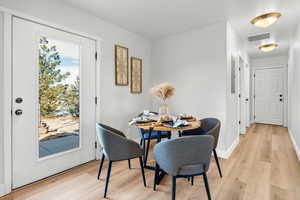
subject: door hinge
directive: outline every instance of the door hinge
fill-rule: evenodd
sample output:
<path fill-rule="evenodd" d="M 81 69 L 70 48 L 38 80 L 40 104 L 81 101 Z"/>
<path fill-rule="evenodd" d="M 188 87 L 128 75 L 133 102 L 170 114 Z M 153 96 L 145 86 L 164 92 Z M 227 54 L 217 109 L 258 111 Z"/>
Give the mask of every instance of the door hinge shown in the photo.
<path fill-rule="evenodd" d="M 240 66 L 238 70 L 241 71 L 241 70 Z"/>
<path fill-rule="evenodd" d="M 98 99 L 99 98 L 95 97 L 95 102 L 96 106 L 98 103 Z"/>
<path fill-rule="evenodd" d="M 241 94 L 239 94 L 238 97 L 241 98 Z"/>
<path fill-rule="evenodd" d="M 254 114 L 254 119 L 256 119 L 256 116 Z"/>
<path fill-rule="evenodd" d="M 254 93 L 253 97 L 255 98 L 256 96 Z"/>
<path fill-rule="evenodd" d="M 253 77 L 254 75 L 254 79 L 256 75 L 254 73 Z"/>
<path fill-rule="evenodd" d="M 13 111 L 11 109 L 11 115 L 13 115 Z"/>
<path fill-rule="evenodd" d="M 99 53 L 95 52 L 95 57 L 96 61 L 98 58 L 98 54 Z"/>
<path fill-rule="evenodd" d="M 241 124 L 241 121 L 237 122 L 240 124 Z"/>
<path fill-rule="evenodd" d="M 97 142 L 95 140 L 95 149 L 97 149 Z"/>

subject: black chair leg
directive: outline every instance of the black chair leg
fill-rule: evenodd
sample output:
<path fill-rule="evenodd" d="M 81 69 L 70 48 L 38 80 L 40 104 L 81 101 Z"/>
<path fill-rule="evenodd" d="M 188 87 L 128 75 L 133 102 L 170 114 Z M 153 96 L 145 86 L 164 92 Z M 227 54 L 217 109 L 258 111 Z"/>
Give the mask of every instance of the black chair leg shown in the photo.
<path fill-rule="evenodd" d="M 172 179 L 172 200 L 175 200 L 176 196 L 176 176 L 173 176 Z"/>
<path fill-rule="evenodd" d="M 156 164 L 155 169 L 154 180 L 153 189 L 155 192 L 156 188 L 157 182 L 159 171 L 159 166 L 160 165 Z"/>
<path fill-rule="evenodd" d="M 108 188 L 109 181 L 112 164 L 112 161 L 109 161 L 109 166 L 108 167 L 106 180 L 105 187 L 104 198 L 106 198 L 106 196 Z"/>
<path fill-rule="evenodd" d="M 141 141 L 141 148 L 144 150 L 143 159 L 145 159 L 145 153 L 146 147 L 145 149 L 146 144 L 146 140 L 142 138 Z"/>
<path fill-rule="evenodd" d="M 105 157 L 104 153 L 102 153 L 102 157 L 100 163 L 98 174 L 97 179 L 99 180 L 101 173 L 101 169 L 102 171 L 103 164 Z"/>
<path fill-rule="evenodd" d="M 144 169 L 142 157 L 139 157 L 139 159 L 141 170 L 143 180 L 144 186 L 145 188 L 146 186 L 146 181 L 144 171 Z"/>
<path fill-rule="evenodd" d="M 143 138 L 141 138 L 140 141 L 140 146 L 142 146 L 143 142 Z"/>
<path fill-rule="evenodd" d="M 209 186 L 207 176 L 205 171 L 203 174 L 203 177 L 204 181 L 207 194 L 209 200 L 211 200 L 211 196 Z"/>
<path fill-rule="evenodd" d="M 179 137 L 182 137 L 182 132 L 180 131 L 178 131 Z"/>
<path fill-rule="evenodd" d="M 144 166 L 146 166 L 149 152 L 150 144 L 150 140 L 151 139 L 147 140 L 147 144 L 145 150 Z M 145 142 L 146 144 L 146 141 Z"/>
<path fill-rule="evenodd" d="M 128 160 L 128 166 L 130 170 L 131 168 L 131 162 L 129 158 Z"/>
<path fill-rule="evenodd" d="M 219 160 L 215 149 L 213 149 L 214 156 L 218 169 L 220 176 L 222 179 L 222 175 L 221 168 L 219 162 Z"/>
<path fill-rule="evenodd" d="M 193 187 L 194 183 L 194 176 L 192 176 L 191 179 L 191 184 Z"/>

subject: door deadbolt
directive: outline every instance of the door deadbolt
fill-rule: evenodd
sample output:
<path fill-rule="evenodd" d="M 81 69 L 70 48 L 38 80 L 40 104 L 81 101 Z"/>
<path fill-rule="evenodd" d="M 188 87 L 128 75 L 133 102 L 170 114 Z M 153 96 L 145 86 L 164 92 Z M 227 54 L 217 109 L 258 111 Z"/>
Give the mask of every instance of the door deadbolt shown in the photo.
<path fill-rule="evenodd" d="M 17 109 L 15 112 L 16 115 L 22 115 L 23 113 L 24 112 L 20 109 Z"/>
<path fill-rule="evenodd" d="M 22 103 L 23 101 L 24 100 L 20 97 L 19 97 L 15 99 L 15 102 L 18 103 Z"/>

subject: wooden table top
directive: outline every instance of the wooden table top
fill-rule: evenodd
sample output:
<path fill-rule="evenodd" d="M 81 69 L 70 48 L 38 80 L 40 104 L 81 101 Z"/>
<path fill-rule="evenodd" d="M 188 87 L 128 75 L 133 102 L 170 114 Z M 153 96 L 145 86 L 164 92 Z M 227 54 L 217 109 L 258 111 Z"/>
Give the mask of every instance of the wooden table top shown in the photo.
<path fill-rule="evenodd" d="M 189 121 L 189 125 L 187 126 L 174 128 L 168 127 L 161 125 L 156 122 L 141 124 L 133 124 L 129 126 L 132 126 L 137 127 L 146 130 L 150 130 L 148 129 L 153 128 L 154 131 L 178 131 L 191 130 L 196 129 L 200 127 L 201 127 L 201 122 L 199 120 L 195 120 L 193 121 Z"/>

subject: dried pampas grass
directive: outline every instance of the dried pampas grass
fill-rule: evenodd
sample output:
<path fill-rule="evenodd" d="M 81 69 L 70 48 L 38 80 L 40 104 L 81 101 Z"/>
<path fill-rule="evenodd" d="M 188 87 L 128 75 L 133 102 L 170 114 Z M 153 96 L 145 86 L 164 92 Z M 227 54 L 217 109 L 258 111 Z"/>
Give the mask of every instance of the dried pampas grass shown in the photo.
<path fill-rule="evenodd" d="M 171 97 L 175 94 L 176 89 L 170 84 L 168 83 L 163 83 L 156 85 L 152 88 L 151 87 L 151 91 L 152 95 L 157 97 L 165 101 L 167 99 Z"/>

